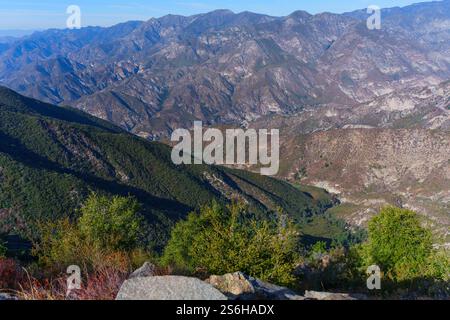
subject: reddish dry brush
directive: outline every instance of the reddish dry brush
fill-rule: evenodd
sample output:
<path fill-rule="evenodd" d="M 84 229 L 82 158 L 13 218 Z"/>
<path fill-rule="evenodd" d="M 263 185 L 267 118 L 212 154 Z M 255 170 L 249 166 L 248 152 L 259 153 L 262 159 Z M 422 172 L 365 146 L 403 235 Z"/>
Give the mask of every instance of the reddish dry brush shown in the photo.
<path fill-rule="evenodd" d="M 75 290 L 71 296 L 73 299 L 80 300 L 114 300 L 117 295 L 121 286 L 128 276 L 128 273 L 125 273 L 115 268 L 108 267 L 97 270 L 91 274 L 87 275 L 85 282 L 80 290 Z"/>
<path fill-rule="evenodd" d="M 14 290 L 18 288 L 18 284 L 22 281 L 24 276 L 23 271 L 19 264 L 13 259 L 7 258 L 0 258 L 0 290 L 4 291 L 9 290 Z"/>
<path fill-rule="evenodd" d="M 63 274 L 55 278 L 51 279 L 46 278 L 40 279 L 29 277 L 27 281 L 23 282 L 20 289 L 17 294 L 20 299 L 29 300 L 114 300 L 122 284 L 127 278 L 129 274 L 112 267 L 105 267 L 94 271 L 85 275 L 82 281 L 81 289 L 77 290 L 67 291 L 67 275 Z"/>
<path fill-rule="evenodd" d="M 47 279 L 49 278 L 39 279 L 35 278 L 28 275 L 27 280 L 20 284 L 20 289 L 16 293 L 17 297 L 22 300 L 64 300 L 66 297 L 66 279 L 61 277 L 56 279 Z"/>
<path fill-rule="evenodd" d="M 107 252 L 90 250 L 88 263 L 80 263 L 81 269 L 81 289 L 67 293 L 67 282 L 69 275 L 64 273 L 65 269 L 62 264 L 49 267 L 42 266 L 38 264 L 30 264 L 27 269 L 22 268 L 15 260 L 9 259 L 4 259 L 0 260 L 0 290 L 7 291 L 16 295 L 19 299 L 28 300 L 114 300 L 121 286 L 135 268 L 144 261 L 148 261 L 147 256 L 140 254 L 136 252 L 129 254 L 122 252 Z M 171 273 L 170 268 L 163 268 L 157 267 L 155 271 L 155 275 L 166 275 Z"/>
<path fill-rule="evenodd" d="M 26 280 L 21 283 L 20 289 L 17 293 L 18 299 L 31 300 L 114 300 L 118 293 L 122 284 L 129 276 L 129 272 L 121 270 L 120 268 L 109 266 L 103 266 L 89 273 L 84 273 L 81 289 L 72 291 L 67 295 L 67 275 L 63 274 L 52 279 L 46 278 L 38 279 L 28 276 Z M 156 268 L 155 275 L 162 276 L 171 274 L 170 268 Z"/>

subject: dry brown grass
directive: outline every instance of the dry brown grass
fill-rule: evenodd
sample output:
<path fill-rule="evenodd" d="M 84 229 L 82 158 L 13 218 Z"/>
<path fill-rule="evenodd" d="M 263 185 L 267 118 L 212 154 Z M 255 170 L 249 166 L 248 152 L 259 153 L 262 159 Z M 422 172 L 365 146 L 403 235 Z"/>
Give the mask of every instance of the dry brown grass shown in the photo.
<path fill-rule="evenodd" d="M 19 299 L 28 300 L 114 300 L 122 284 L 128 278 L 128 272 L 124 272 L 114 267 L 103 267 L 85 275 L 82 280 L 82 284 L 81 289 L 67 292 L 67 275 L 63 274 L 52 279 L 45 278 L 39 279 L 27 275 L 27 280 L 22 282 L 19 289 L 16 293 Z"/>

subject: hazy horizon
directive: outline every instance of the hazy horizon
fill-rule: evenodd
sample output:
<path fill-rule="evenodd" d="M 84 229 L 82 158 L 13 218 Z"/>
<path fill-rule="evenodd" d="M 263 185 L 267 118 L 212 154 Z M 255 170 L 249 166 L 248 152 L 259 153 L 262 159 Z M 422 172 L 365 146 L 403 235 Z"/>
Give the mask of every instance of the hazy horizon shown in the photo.
<path fill-rule="evenodd" d="M 66 12 L 67 7 L 72 4 L 78 5 L 81 9 L 82 17 L 82 27 L 95 26 L 106 27 L 132 20 L 143 21 L 169 14 L 182 15 L 186 16 L 205 13 L 220 9 L 227 9 L 236 13 L 247 11 L 275 16 L 285 16 L 297 10 L 303 10 L 313 14 L 324 12 L 341 13 L 366 8 L 370 5 L 377 5 L 383 8 L 407 6 L 413 4 L 434 1 L 400 0 L 392 1 L 384 0 L 374 1 L 370 0 L 344 1 L 319 0 L 313 3 L 302 0 L 295 1 L 285 0 L 275 2 L 266 0 L 260 1 L 252 0 L 244 2 L 235 0 L 229 1 L 225 4 L 223 1 L 209 0 L 194 2 L 170 0 L 163 3 L 159 1 L 147 1 L 139 0 L 121 5 L 118 0 L 106 1 L 101 0 L 91 4 L 86 0 L 80 0 L 76 3 L 64 1 L 55 2 L 51 0 L 34 3 L 23 1 L 9 2 L 0 0 L 1 7 L 0 12 L 0 36 L 20 36 L 41 30 L 57 28 L 65 28 L 66 21 L 69 16 Z"/>

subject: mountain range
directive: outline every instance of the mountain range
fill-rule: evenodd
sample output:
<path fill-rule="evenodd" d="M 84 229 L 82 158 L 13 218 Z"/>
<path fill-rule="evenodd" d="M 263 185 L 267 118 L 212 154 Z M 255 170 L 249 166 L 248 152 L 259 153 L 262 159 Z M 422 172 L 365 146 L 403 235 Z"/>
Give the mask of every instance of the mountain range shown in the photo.
<path fill-rule="evenodd" d="M 382 205 L 391 204 L 411 208 L 425 215 L 429 223 L 450 242 L 450 81 L 450 0 L 444 0 L 381 10 L 381 30 L 369 30 L 366 25 L 367 11 L 362 10 L 341 14 L 324 13 L 313 15 L 300 10 L 282 18 L 247 12 L 238 13 L 223 9 L 193 16 L 169 15 L 144 21 L 130 21 L 107 28 L 88 27 L 77 30 L 48 30 L 0 43 L 0 83 L 24 95 L 57 105 L 61 108 L 19 96 L 4 88 L 1 93 L 14 101 L 25 101 L 56 113 L 71 112 L 69 129 L 59 130 L 49 125 L 39 126 L 16 125 L 18 118 L 2 123 L 3 134 L 23 145 L 26 140 L 34 146 L 33 135 L 43 138 L 47 142 L 32 152 L 63 167 L 58 174 L 71 175 L 77 165 L 83 168 L 83 180 L 75 180 L 85 193 L 90 189 L 103 189 L 84 180 L 90 175 L 118 183 L 122 194 L 132 190 L 170 201 L 162 207 L 154 208 L 155 202 L 145 204 L 167 225 L 172 220 L 163 218 L 184 214 L 207 198 L 239 195 L 259 208 L 273 208 L 281 203 L 293 215 L 320 211 L 322 207 L 282 180 L 325 188 L 338 195 L 344 204 L 331 210 L 354 225 L 363 225 Z M 281 153 L 281 169 L 277 179 L 261 178 L 251 173 L 221 167 L 177 168 L 168 163 L 169 148 L 161 144 L 150 144 L 144 140 L 166 140 L 175 128 L 192 128 L 194 120 L 202 120 L 205 125 L 222 128 L 230 126 L 280 129 Z M 13 196 L 6 196 L 0 207 L 19 208 L 29 206 L 11 202 L 14 197 L 34 189 L 21 186 Z M 45 123 L 48 115 L 24 115 L 15 110 L 14 115 Z M 159 169 L 148 172 L 138 169 L 144 164 L 148 166 L 146 158 L 156 162 Z M 74 116 L 84 118 L 82 130 L 72 129 Z M 166 181 L 158 177 L 160 168 L 172 178 Z M 169 192 L 179 180 L 181 189 L 197 188 Z M 37 200 L 33 200 L 33 211 L 37 202 L 41 212 L 45 207 Z M 91 118 L 77 109 L 108 122 Z M 21 106 L 4 101 L 2 106 Z M 295 197 L 288 201 L 285 196 L 292 193 Z M 9 145 L 3 142 L 2 146 L 11 152 Z M 55 199 L 51 205 L 56 208 L 59 199 Z M 332 202 L 330 195 L 325 195 L 327 203 Z"/>
<path fill-rule="evenodd" d="M 367 13 L 360 11 L 344 14 L 325 13 L 314 15 L 299 10 L 286 17 L 273 17 L 249 12 L 235 13 L 223 10 L 187 17 L 170 15 L 142 22 L 131 21 L 108 28 L 89 27 L 78 30 L 51 30 L 39 32 L 15 42 L 0 50 L 0 82 L 20 93 L 52 103 L 70 105 L 112 122 L 129 131 L 146 138 L 157 139 L 168 135 L 175 128 L 192 126 L 192 120 L 202 120 L 210 124 L 240 124 L 273 114 L 295 114 L 307 108 L 326 105 L 339 106 L 353 106 L 396 91 L 417 86 L 436 85 L 450 78 L 450 0 L 382 10 L 382 30 L 369 30 L 366 26 Z"/>

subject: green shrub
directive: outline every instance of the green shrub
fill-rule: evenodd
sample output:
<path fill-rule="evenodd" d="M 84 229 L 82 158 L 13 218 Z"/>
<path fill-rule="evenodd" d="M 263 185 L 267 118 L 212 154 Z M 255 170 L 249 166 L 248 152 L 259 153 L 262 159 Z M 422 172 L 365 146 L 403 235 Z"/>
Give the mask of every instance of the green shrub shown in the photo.
<path fill-rule="evenodd" d="M 131 197 L 123 197 L 115 196 L 111 198 L 104 196 L 100 196 L 94 193 L 87 200 L 81 210 L 82 215 L 79 220 L 79 227 L 81 232 L 89 242 L 93 243 L 100 247 L 116 250 L 131 250 L 137 247 L 139 240 L 143 233 L 143 220 L 138 214 L 140 206 L 136 199 Z"/>
<path fill-rule="evenodd" d="M 383 208 L 379 215 L 373 218 L 369 223 L 369 241 L 358 250 L 363 261 L 361 270 L 372 264 L 378 265 L 384 275 L 385 282 L 389 288 L 406 288 L 419 291 L 431 295 L 443 295 L 448 297 L 450 290 L 448 283 L 449 279 L 450 262 L 449 253 L 444 251 L 439 251 L 433 248 L 432 235 L 431 231 L 421 226 L 419 216 L 413 211 L 391 207 Z"/>
<path fill-rule="evenodd" d="M 313 256 L 319 256 L 327 253 L 327 246 L 326 242 L 322 241 L 318 241 L 311 247 L 310 251 L 310 255 Z"/>
<path fill-rule="evenodd" d="M 137 213 L 139 206 L 134 198 L 114 197 L 110 198 L 92 194 L 81 209 L 82 214 L 77 223 L 73 223 L 68 219 L 43 223 L 39 224 L 40 236 L 40 241 L 34 244 L 33 253 L 38 259 L 40 265 L 50 272 L 64 270 L 67 266 L 75 264 L 90 270 L 113 266 L 123 271 L 137 266 L 135 262 L 140 263 L 151 256 L 139 247 L 138 241 L 142 231 L 142 219 Z"/>
<path fill-rule="evenodd" d="M 186 220 L 178 223 L 174 228 L 162 259 L 163 264 L 171 265 L 180 270 L 191 273 L 197 270 L 204 270 L 211 274 L 222 274 L 241 271 L 258 278 L 284 285 L 292 285 L 295 279 L 292 273 L 299 260 L 298 249 L 298 233 L 291 222 L 284 215 L 279 214 L 270 221 L 257 219 L 248 211 L 244 205 L 238 203 L 223 207 L 214 202 L 209 206 L 203 206 L 198 213 L 191 213 Z"/>
<path fill-rule="evenodd" d="M 76 225 L 72 224 L 68 219 L 57 221 L 51 221 L 39 224 L 40 241 L 35 243 L 32 250 L 32 254 L 37 257 L 38 257 L 39 263 L 47 269 L 60 269 L 73 264 L 84 264 L 85 260 L 90 258 L 85 253 L 82 255 L 80 254 L 84 249 L 86 243 L 79 230 Z M 97 249 L 89 244 L 87 247 L 93 250 Z"/>
<path fill-rule="evenodd" d="M 387 277 L 395 281 L 400 281 L 422 276 L 426 273 L 426 267 L 433 252 L 431 232 L 421 226 L 420 220 L 415 212 L 393 207 L 387 207 L 382 209 L 379 215 L 374 217 L 369 223 L 369 240 L 366 247 L 369 263 L 378 265 Z"/>
<path fill-rule="evenodd" d="M 313 246 L 309 253 L 307 262 L 310 269 L 308 274 L 304 278 L 302 284 L 310 289 L 320 290 L 321 288 L 341 290 L 355 289 L 359 291 L 365 290 L 367 277 L 366 270 L 371 265 L 378 265 L 383 273 L 382 288 L 390 293 L 399 289 L 409 292 L 419 292 L 432 296 L 449 296 L 449 274 L 450 266 L 449 253 L 443 250 L 440 251 L 433 249 L 431 231 L 421 226 L 419 217 L 415 212 L 393 207 L 388 207 L 381 210 L 380 214 L 369 221 L 368 232 L 368 241 L 345 248 L 341 247 L 332 248 L 324 254 L 324 245 L 320 242 Z"/>
<path fill-rule="evenodd" d="M 449 287 L 450 283 L 450 252 L 447 250 L 434 250 L 431 256 L 430 256 L 426 275 L 429 277 L 433 277 L 446 282 Z"/>

